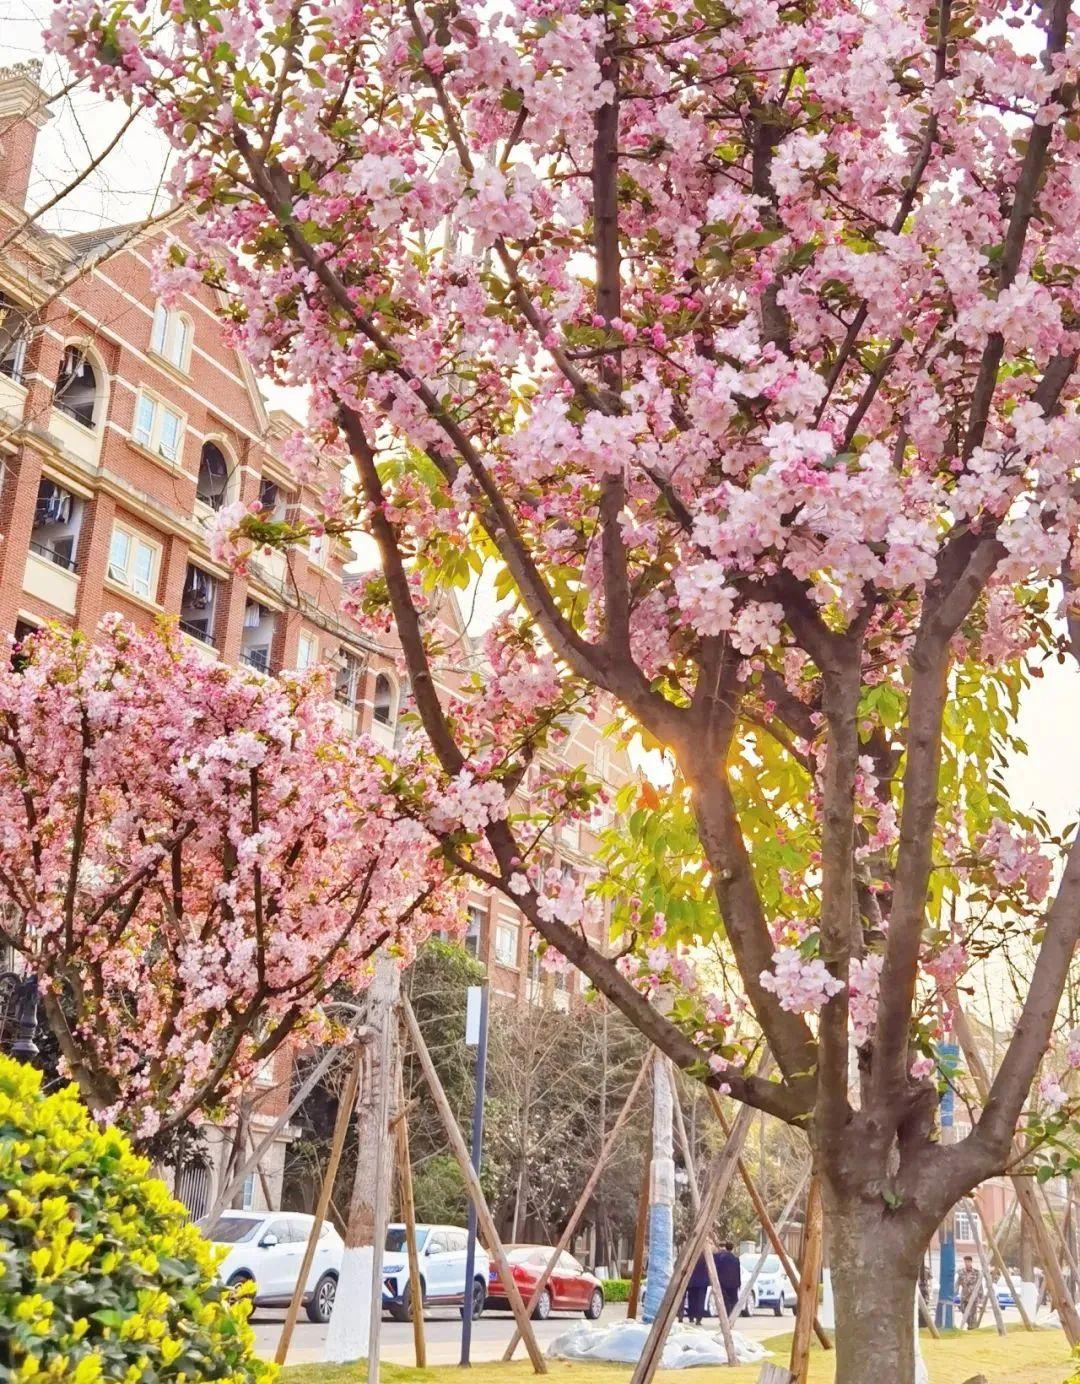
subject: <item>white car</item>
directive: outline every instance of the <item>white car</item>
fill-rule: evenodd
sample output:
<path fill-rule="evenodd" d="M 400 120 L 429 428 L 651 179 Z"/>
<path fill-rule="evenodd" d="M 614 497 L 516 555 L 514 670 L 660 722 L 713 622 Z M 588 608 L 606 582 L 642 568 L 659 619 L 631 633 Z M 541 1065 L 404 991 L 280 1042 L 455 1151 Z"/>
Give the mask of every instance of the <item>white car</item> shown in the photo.
<path fill-rule="evenodd" d="M 459 1227 L 422 1224 L 415 1227 L 421 1281 L 422 1303 L 429 1305 L 463 1305 L 465 1300 L 467 1232 Z M 408 1320 L 411 1314 L 412 1285 L 409 1281 L 409 1268 L 405 1227 L 401 1223 L 388 1226 L 383 1267 L 383 1306 L 395 1320 Z M 489 1257 L 478 1243 L 476 1247 L 472 1291 L 472 1315 L 474 1320 L 480 1317 L 485 1305 L 489 1275 Z"/>
<path fill-rule="evenodd" d="M 204 1221 L 197 1223 L 205 1238 L 228 1250 L 217 1271 L 224 1282 L 233 1288 L 251 1282 L 255 1283 L 254 1301 L 257 1306 L 281 1306 L 289 1304 L 295 1288 L 314 1217 L 303 1213 L 227 1210 L 211 1225 Z M 309 1320 L 318 1323 L 329 1323 L 336 1292 L 344 1248 L 341 1238 L 329 1223 L 323 1222 L 303 1298 Z"/>
<path fill-rule="evenodd" d="M 776 1316 L 780 1316 L 786 1306 L 794 1312 L 797 1298 L 796 1290 L 776 1254 L 768 1254 L 755 1280 L 748 1307 L 751 1312 L 759 1308 L 771 1308 Z M 748 1281 L 758 1261 L 758 1254 L 751 1253 L 740 1256 L 743 1285 Z"/>

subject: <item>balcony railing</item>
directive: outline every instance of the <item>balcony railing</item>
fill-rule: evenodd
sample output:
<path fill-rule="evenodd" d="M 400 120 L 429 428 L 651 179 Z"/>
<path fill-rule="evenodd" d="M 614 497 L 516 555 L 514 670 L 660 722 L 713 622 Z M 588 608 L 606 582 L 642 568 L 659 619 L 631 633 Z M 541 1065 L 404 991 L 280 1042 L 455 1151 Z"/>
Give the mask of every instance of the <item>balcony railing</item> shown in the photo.
<path fill-rule="evenodd" d="M 203 624 L 180 619 L 178 623 L 180 629 L 191 637 L 209 645 L 213 646 L 213 637 L 210 628 Z"/>
<path fill-rule="evenodd" d="M 240 663 L 261 672 L 269 672 L 269 650 L 264 648 L 241 649 L 240 656 Z"/>
<path fill-rule="evenodd" d="M 77 572 L 77 564 L 75 560 L 47 544 L 31 539 L 29 543 L 30 550 L 39 556 L 72 573 Z"/>

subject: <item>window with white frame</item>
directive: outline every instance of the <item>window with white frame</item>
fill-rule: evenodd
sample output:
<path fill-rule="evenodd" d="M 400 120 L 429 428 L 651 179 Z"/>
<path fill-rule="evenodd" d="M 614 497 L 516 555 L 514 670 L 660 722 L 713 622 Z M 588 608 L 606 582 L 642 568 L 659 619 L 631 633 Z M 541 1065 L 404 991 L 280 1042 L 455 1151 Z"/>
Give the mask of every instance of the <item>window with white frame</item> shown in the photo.
<path fill-rule="evenodd" d="M 169 310 L 160 302 L 155 306 L 151 337 L 151 350 L 156 354 L 181 370 L 188 370 L 193 331 L 191 320 L 182 312 Z"/>
<path fill-rule="evenodd" d="M 502 964 L 508 966 L 516 967 L 518 963 L 518 955 L 520 928 L 517 922 L 502 916 L 497 923 L 495 935 L 494 952 L 496 960 Z"/>
<path fill-rule="evenodd" d="M 170 462 L 176 462 L 180 453 L 184 422 L 183 416 L 144 390 L 139 392 L 136 401 L 133 434 L 134 440 L 148 449 L 156 452 Z"/>
<path fill-rule="evenodd" d="M 343 649 L 339 653 L 340 663 L 335 684 L 335 697 L 338 702 L 348 707 L 357 708 L 362 693 L 364 661 L 358 656 Z"/>
<path fill-rule="evenodd" d="M 307 631 L 302 631 L 299 636 L 296 666 L 297 672 L 303 672 L 313 667 L 317 661 L 318 648 L 316 637 Z"/>
<path fill-rule="evenodd" d="M 125 587 L 144 599 L 153 600 L 156 592 L 157 576 L 160 560 L 160 547 L 127 528 L 117 524 L 113 528 L 108 565 L 108 576 L 110 580 Z"/>
<path fill-rule="evenodd" d="M 976 1239 L 974 1220 L 970 1213 L 966 1211 L 960 1210 L 955 1212 L 954 1225 L 954 1235 L 956 1240 L 963 1243 L 973 1243 Z"/>

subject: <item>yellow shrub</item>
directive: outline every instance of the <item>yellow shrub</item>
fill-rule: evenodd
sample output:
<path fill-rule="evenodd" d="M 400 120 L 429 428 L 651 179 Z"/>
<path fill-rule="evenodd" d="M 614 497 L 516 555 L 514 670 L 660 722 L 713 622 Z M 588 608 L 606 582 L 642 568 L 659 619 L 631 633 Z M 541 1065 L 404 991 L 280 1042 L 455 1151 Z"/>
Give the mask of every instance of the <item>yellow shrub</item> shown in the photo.
<path fill-rule="evenodd" d="M 186 1213 L 117 1130 L 96 1125 L 81 1104 L 74 1086 L 43 1096 L 39 1072 L 0 1055 L 0 1377 L 24 1384 L 142 1384 L 146 1381 L 177 1384 L 270 1384 L 276 1371 L 254 1356 L 248 1304 L 234 1302 L 217 1278 L 215 1252 L 186 1218 Z"/>

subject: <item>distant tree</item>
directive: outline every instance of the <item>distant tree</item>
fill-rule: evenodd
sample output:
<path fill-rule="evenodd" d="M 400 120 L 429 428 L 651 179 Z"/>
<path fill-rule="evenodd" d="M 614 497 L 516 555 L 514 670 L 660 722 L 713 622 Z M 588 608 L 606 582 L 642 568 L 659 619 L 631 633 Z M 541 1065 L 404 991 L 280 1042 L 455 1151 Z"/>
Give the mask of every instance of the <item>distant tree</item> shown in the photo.
<path fill-rule="evenodd" d="M 456 900 L 432 837 L 401 813 L 385 782 L 393 767 L 339 728 L 319 680 L 270 679 L 209 663 L 170 631 L 144 633 L 111 619 L 93 642 L 74 632 L 52 628 L 25 641 L 19 667 L 0 667 L 0 934 L 37 978 L 44 1012 L 66 1065 L 93 1110 L 121 1120 L 143 1141 L 226 1100 L 256 1073 L 282 1043 L 308 1035 L 330 1036 L 320 1003 L 343 979 L 360 988 L 375 950 L 392 945 L 407 958 L 432 927 L 457 925 Z"/>

